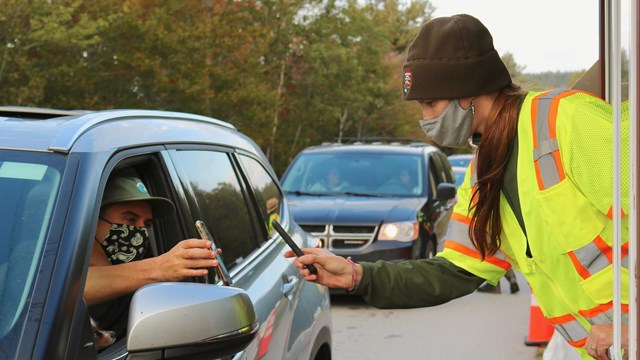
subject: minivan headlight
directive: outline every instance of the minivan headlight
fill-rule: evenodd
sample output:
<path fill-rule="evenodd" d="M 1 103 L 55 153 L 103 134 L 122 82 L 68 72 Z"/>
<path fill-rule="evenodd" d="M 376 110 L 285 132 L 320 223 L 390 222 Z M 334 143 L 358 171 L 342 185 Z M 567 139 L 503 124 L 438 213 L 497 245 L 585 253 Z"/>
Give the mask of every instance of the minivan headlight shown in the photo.
<path fill-rule="evenodd" d="M 389 223 L 383 224 L 378 235 L 378 240 L 391 240 L 407 242 L 412 241 L 418 238 L 419 229 L 419 225 L 417 221 L 408 221 L 406 222 L 399 222 Z"/>

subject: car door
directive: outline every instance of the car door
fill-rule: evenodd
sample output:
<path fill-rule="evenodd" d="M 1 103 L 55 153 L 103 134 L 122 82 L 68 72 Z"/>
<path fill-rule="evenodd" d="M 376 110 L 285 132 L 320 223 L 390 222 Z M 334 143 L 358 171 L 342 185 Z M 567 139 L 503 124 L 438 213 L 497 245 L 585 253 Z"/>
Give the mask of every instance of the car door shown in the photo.
<path fill-rule="evenodd" d="M 453 184 L 455 181 L 448 161 L 443 153 L 439 152 L 432 152 L 429 164 L 429 170 L 433 175 L 433 179 L 435 182 L 435 188 L 442 183 L 449 183 Z M 451 198 L 444 200 L 435 200 L 434 205 L 435 216 L 434 217 L 434 227 L 437 238 L 441 240 L 446 231 L 451 213 L 453 209 L 454 202 Z"/>
<path fill-rule="evenodd" d="M 159 255 L 167 252 L 183 239 L 198 237 L 190 210 L 192 202 L 187 201 L 184 191 L 180 185 L 180 180 L 169 156 L 163 147 L 150 147 L 128 149 L 113 156 L 103 175 L 104 181 L 113 174 L 117 173 L 121 175 L 134 176 L 141 179 L 150 194 L 170 199 L 176 207 L 176 213 L 153 221 L 149 229 L 150 245 L 150 257 Z M 127 343 L 128 338 L 124 337 L 98 354 L 98 360 L 109 360 L 129 358 Z M 146 354 L 147 358 L 157 358 L 161 356 L 177 356 L 176 353 L 161 354 L 159 349 L 157 352 Z M 213 278 L 209 279 L 201 278 L 190 278 L 183 281 L 188 282 L 212 282 Z M 220 358 L 220 352 L 212 352 L 210 358 Z M 257 246 L 241 249 L 250 252 L 255 250 Z M 165 326 L 171 326 L 170 322 Z M 141 356 L 139 352 L 136 356 Z"/>
<path fill-rule="evenodd" d="M 276 335 L 282 345 L 286 345 L 284 352 L 286 356 L 282 359 L 303 359 L 312 358 L 315 349 L 310 346 L 314 341 L 316 346 L 321 339 L 317 334 L 321 327 L 320 312 L 328 313 L 325 301 L 326 297 L 322 290 L 317 286 L 302 279 L 297 268 L 296 269 L 288 259 L 289 264 L 282 276 L 282 283 L 281 294 L 289 299 L 289 307 L 292 315 L 287 326 L 279 326 L 277 331 L 288 331 Z M 263 163 L 250 155 L 237 154 L 238 161 L 253 196 L 257 208 L 262 216 L 262 229 L 266 230 L 269 238 L 280 253 L 289 250 L 285 245 L 271 223 L 274 219 L 278 221 L 285 227 L 289 229 L 290 234 L 300 246 L 311 246 L 306 242 L 306 238 L 301 236 L 303 232 L 293 221 L 286 205 L 282 190 L 276 180 L 275 173 Z M 265 344 L 263 340 L 259 343 Z"/>
<path fill-rule="evenodd" d="M 430 227 L 438 240 L 438 250 L 441 250 L 441 241 L 446 229 L 448 222 L 448 213 L 452 208 L 452 204 L 448 201 L 436 200 L 437 189 L 438 185 L 447 181 L 447 175 L 438 156 L 438 152 L 434 151 L 430 151 L 425 154 L 427 162 L 428 175 L 427 178 L 429 182 L 429 200 L 424 211 L 430 224 Z"/>
<path fill-rule="evenodd" d="M 222 256 L 235 286 L 244 289 L 249 295 L 254 305 L 261 326 L 257 337 L 244 352 L 235 356 L 252 359 L 276 359 L 297 358 L 287 352 L 294 307 L 293 303 L 299 280 L 289 262 L 282 256 L 283 244 L 268 238 L 268 225 L 269 211 L 274 209 L 272 197 L 281 205 L 282 196 L 278 187 L 244 172 L 232 150 L 216 148 L 203 148 L 181 149 L 175 148 L 167 153 L 175 169 L 174 180 L 178 194 L 189 207 L 185 212 L 185 225 L 191 236 L 197 237 L 196 228 L 192 225 L 195 220 L 201 220 L 206 223 L 216 242 L 223 252 Z M 254 180 L 256 191 L 248 184 L 247 180 Z M 207 279 L 212 283 L 218 281 L 211 276 Z"/>

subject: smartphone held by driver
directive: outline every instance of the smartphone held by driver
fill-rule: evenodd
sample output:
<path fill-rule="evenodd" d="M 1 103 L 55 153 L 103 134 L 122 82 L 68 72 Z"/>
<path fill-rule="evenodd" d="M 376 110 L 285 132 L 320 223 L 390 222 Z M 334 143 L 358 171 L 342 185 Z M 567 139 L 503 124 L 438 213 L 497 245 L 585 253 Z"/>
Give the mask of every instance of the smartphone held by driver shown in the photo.
<path fill-rule="evenodd" d="M 217 275 L 222 281 L 224 285 L 229 286 L 233 285 L 231 278 L 228 272 L 216 245 L 213 238 L 207 228 L 205 223 L 200 220 L 195 221 L 195 225 L 202 239 L 209 240 L 211 243 L 211 249 L 214 253 L 219 264 L 216 268 Z"/>

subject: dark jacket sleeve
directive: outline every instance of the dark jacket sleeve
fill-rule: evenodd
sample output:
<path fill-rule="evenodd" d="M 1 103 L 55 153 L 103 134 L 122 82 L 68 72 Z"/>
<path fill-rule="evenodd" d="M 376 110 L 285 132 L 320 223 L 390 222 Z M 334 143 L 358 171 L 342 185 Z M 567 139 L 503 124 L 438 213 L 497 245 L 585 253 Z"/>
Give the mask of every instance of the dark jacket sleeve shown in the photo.
<path fill-rule="evenodd" d="M 414 308 L 438 305 L 471 293 L 481 285 L 485 280 L 455 265 L 446 259 L 439 257 L 429 259 L 396 262 L 378 261 L 374 263 L 362 263 L 363 273 L 361 280 L 353 294 L 362 295 L 367 303 L 378 308 Z"/>

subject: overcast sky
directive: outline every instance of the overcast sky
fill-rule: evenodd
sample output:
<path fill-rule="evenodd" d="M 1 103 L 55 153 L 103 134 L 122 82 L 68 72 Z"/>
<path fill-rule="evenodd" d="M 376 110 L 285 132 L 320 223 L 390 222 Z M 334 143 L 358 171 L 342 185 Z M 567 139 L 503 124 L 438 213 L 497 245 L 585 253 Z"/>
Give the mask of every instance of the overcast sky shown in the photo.
<path fill-rule="evenodd" d="M 598 0 L 430 0 L 437 9 L 433 17 L 448 16 L 460 13 L 467 13 L 479 19 L 492 33 L 496 49 L 502 55 L 507 52 L 513 53 L 516 63 L 525 66 L 524 72 L 531 73 L 546 71 L 575 71 L 589 68 L 598 59 Z M 622 12 L 623 24 L 628 24 L 628 0 L 622 0 Z M 624 42 L 629 37 L 623 34 L 623 47 L 627 47 Z"/>

